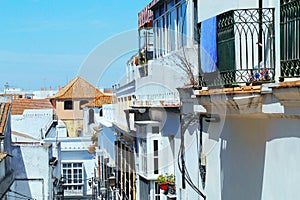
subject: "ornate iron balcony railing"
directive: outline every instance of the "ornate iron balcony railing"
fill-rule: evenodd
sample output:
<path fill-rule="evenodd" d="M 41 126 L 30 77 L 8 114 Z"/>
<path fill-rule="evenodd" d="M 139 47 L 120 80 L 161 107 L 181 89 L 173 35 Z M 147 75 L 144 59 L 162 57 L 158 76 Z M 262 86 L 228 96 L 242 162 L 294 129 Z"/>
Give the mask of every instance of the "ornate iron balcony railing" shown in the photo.
<path fill-rule="evenodd" d="M 218 71 L 211 73 L 201 73 L 201 66 L 200 71 L 199 84 L 201 87 L 206 86 L 231 86 L 244 83 L 249 84 L 259 82 L 273 82 L 275 75 L 275 64 L 274 17 L 274 8 L 264 8 L 262 9 L 241 9 L 228 11 L 217 16 L 217 54 L 218 60 L 217 65 Z M 200 52 L 201 50 L 201 40 L 200 42 Z"/>
<path fill-rule="evenodd" d="M 280 45 L 281 50 L 280 54 L 281 62 L 280 68 L 281 66 L 281 77 L 283 78 L 300 77 L 300 0 L 281 0 L 280 15 L 280 29 L 281 33 L 280 40 L 281 38 Z"/>

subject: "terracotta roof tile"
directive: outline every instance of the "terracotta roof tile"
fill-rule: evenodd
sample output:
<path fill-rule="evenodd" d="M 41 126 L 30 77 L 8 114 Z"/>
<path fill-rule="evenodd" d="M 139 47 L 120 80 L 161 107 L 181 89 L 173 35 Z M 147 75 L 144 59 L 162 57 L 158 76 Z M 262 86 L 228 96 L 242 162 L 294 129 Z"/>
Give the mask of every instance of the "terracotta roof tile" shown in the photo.
<path fill-rule="evenodd" d="M 102 94 L 100 91 L 91 84 L 79 76 L 75 78 L 69 83 L 54 95 L 55 96 L 50 97 L 50 99 L 65 99 L 80 98 L 78 99 L 85 98 L 94 98 Z"/>
<path fill-rule="evenodd" d="M 11 110 L 12 115 L 19 115 L 23 114 L 24 110 L 27 109 L 54 109 L 49 99 L 13 99 L 12 102 L 12 112 Z"/>
<path fill-rule="evenodd" d="M 7 120 L 8 115 L 9 113 L 10 103 L 0 103 L 0 135 L 3 135 L 4 130 Z"/>
<path fill-rule="evenodd" d="M 95 98 L 94 99 L 94 100 L 88 103 L 83 105 L 82 107 L 100 107 L 98 108 L 102 107 L 103 104 L 111 104 L 112 102 L 112 94 L 106 94 L 104 95 L 105 94 L 98 96 Z"/>

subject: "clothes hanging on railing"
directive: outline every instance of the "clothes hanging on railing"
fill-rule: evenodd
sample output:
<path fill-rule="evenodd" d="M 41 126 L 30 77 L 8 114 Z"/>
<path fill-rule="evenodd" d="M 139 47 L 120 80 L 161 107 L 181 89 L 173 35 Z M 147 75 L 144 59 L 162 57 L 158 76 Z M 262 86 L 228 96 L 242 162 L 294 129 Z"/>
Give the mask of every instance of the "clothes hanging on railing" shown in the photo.
<path fill-rule="evenodd" d="M 206 20 L 201 23 L 201 27 L 200 46 L 200 56 L 201 68 L 203 73 L 208 73 L 215 72 L 217 69 L 217 24 L 216 17 L 213 17 Z"/>

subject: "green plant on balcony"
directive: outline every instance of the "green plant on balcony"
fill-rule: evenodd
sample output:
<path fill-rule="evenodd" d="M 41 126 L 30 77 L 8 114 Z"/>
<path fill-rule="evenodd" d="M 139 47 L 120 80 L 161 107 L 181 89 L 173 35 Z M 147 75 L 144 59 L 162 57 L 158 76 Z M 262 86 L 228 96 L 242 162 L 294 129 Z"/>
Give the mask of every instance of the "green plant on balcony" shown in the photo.
<path fill-rule="evenodd" d="M 159 175 L 157 179 L 157 182 L 160 184 L 168 182 L 166 180 L 166 176 L 163 175 Z"/>
<path fill-rule="evenodd" d="M 157 179 L 158 185 L 159 183 L 160 189 L 161 189 L 165 191 L 167 194 L 169 191 L 169 194 L 171 189 L 173 194 L 174 193 L 175 187 L 175 176 L 174 174 L 170 174 L 166 173 L 165 175 L 159 175 Z"/>

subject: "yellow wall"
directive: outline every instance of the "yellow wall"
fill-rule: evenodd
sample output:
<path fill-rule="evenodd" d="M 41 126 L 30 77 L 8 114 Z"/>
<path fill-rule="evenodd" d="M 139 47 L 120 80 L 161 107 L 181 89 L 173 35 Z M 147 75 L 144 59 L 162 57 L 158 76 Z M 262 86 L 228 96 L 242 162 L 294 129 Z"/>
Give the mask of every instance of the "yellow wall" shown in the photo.
<path fill-rule="evenodd" d="M 75 120 L 61 120 L 66 124 L 67 128 L 67 136 L 70 137 L 76 137 L 80 136 L 78 134 L 78 129 L 82 130 L 83 120 L 79 119 Z"/>

